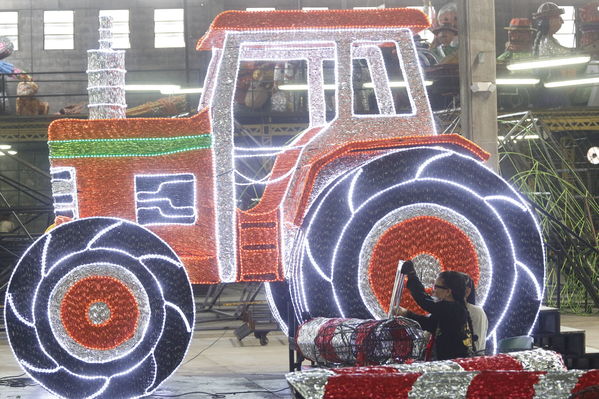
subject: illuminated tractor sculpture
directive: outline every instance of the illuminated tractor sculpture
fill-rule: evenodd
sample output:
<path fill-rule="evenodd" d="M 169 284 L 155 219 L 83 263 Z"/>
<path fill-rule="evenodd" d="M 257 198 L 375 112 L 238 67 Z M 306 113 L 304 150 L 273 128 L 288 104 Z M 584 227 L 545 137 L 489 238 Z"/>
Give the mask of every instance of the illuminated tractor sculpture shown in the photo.
<path fill-rule="evenodd" d="M 494 349 L 499 338 L 530 333 L 538 313 L 544 285 L 544 255 L 540 230 L 528 205 L 512 187 L 482 164 L 488 155 L 475 144 L 458 135 L 437 135 L 412 36 L 429 25 L 426 17 L 416 10 L 284 11 L 253 13 L 233 11 L 219 15 L 196 48 L 213 51 L 198 114 L 189 118 L 161 119 L 57 120 L 48 129 L 55 214 L 73 219 L 49 231 L 30 247 L 17 265 L 8 289 L 5 314 L 10 343 L 21 366 L 47 389 L 63 397 L 136 397 L 150 394 L 178 367 L 186 352 L 195 322 L 191 284 L 264 281 L 269 303 L 285 332 L 287 319 L 311 316 L 373 318 L 386 318 L 398 261 L 412 258 L 425 284 L 432 282 L 439 271 L 447 269 L 469 272 L 476 283 L 478 298 L 489 318 L 488 347 Z M 307 68 L 309 126 L 285 147 L 241 148 L 234 143 L 233 99 L 242 61 L 284 62 L 302 60 Z M 369 67 L 378 113 L 367 115 L 354 113 L 355 90 L 352 69 L 356 59 Z M 397 50 L 409 110 L 397 112 L 382 50 L 386 46 Z M 235 169 L 237 159 L 274 157 L 274 164 L 268 176 L 255 182 Z M 265 186 L 259 204 L 245 211 L 236 207 L 236 190 L 249 182 Z M 323 64 L 334 65 L 334 116 L 327 121 Z M 418 312 L 418 306 L 405 294 L 401 304 Z M 291 300 L 294 315 L 288 315 L 286 297 Z"/>

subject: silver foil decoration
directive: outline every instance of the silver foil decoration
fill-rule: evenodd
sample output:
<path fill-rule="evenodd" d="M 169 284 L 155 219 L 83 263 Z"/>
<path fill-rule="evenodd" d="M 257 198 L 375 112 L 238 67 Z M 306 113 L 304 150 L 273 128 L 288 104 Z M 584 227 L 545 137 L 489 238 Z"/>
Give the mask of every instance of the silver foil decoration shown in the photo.
<path fill-rule="evenodd" d="M 314 340 L 319 330 L 324 324 L 330 320 L 329 318 L 319 317 L 310 320 L 299 327 L 296 340 L 296 343 L 304 357 L 308 359 L 317 359 L 317 352 Z"/>
<path fill-rule="evenodd" d="M 416 373 L 439 372 L 451 372 L 464 371 L 462 367 L 457 363 L 450 360 L 441 360 L 443 361 L 420 362 L 416 362 L 409 364 L 390 364 L 386 366 L 396 368 L 399 372 L 406 373 Z"/>
<path fill-rule="evenodd" d="M 88 73 L 89 119 L 102 119 L 125 118 L 126 105 L 125 94 L 125 50 L 112 50 L 112 17 L 106 16 L 100 16 L 99 41 L 99 49 L 88 50 Z"/>
<path fill-rule="evenodd" d="M 566 395 L 562 397 L 568 397 L 570 393 L 577 383 L 579 379 L 586 371 L 581 370 L 570 370 L 570 371 L 559 373 L 549 373 L 540 375 L 538 383 L 534 385 L 535 393 L 534 399 L 542 399 L 554 397 L 561 397 L 555 395 L 564 394 Z"/>
<path fill-rule="evenodd" d="M 375 96 L 379 105 L 380 114 L 387 115 L 395 115 L 395 106 L 382 53 L 380 47 L 374 44 L 364 44 L 353 48 L 353 58 L 364 58 L 368 65 L 368 69 L 371 76 L 376 76 L 376 79 L 372 79 Z"/>
<path fill-rule="evenodd" d="M 310 37 L 319 35 L 337 40 L 336 55 L 337 118 L 312 139 L 301 153 L 300 164 L 305 165 L 343 143 L 350 143 L 357 140 L 364 141 L 406 136 L 436 135 L 436 131 L 427 95 L 415 50 L 411 32 L 407 29 L 388 29 L 346 30 L 342 29 L 316 32 L 295 32 L 296 36 L 304 35 Z M 375 43 L 396 41 L 396 49 L 399 55 L 400 65 L 407 84 L 412 113 L 408 114 L 378 115 L 353 115 L 352 66 L 353 46 L 368 45 Z M 295 209 L 294 204 L 298 199 L 289 194 L 285 200 L 283 209 Z M 290 184 L 292 188 L 296 183 L 297 173 Z M 392 104 L 386 104 L 381 109 L 390 109 Z M 310 199 L 316 198 L 320 192 L 314 192 Z"/>
<path fill-rule="evenodd" d="M 335 48 L 336 70 L 337 118 L 327 126 L 335 125 L 334 130 L 324 127 L 303 149 L 299 159 L 299 165 L 308 165 L 311 161 L 343 143 L 348 143 L 355 140 L 373 140 L 400 136 L 436 134 L 435 126 L 419 66 L 411 31 L 406 28 L 384 28 L 380 29 L 336 29 L 226 32 L 222 52 L 214 52 L 213 56 L 218 58 L 215 76 L 211 76 L 216 83 L 210 90 L 214 95 L 210 102 L 207 98 L 202 100 L 202 105 L 210 104 L 212 111 L 212 125 L 214 137 L 215 197 L 221 199 L 214 204 L 217 228 L 217 255 L 220 277 L 223 282 L 235 281 L 236 275 L 236 219 L 233 141 L 234 124 L 232 110 L 238 68 L 243 57 L 240 48 L 252 46 L 260 50 L 261 44 L 281 49 L 278 43 L 297 43 L 298 52 L 310 49 L 316 60 L 323 60 L 331 48 Z M 396 40 L 403 76 L 406 76 L 413 113 L 406 115 L 353 115 L 352 98 L 352 49 L 356 43 L 390 41 Z M 313 90 L 309 95 L 311 126 L 325 125 L 325 104 L 322 90 Z M 316 62 L 308 60 L 308 75 L 308 84 L 322 84 L 323 78 L 321 65 L 316 66 Z M 297 194 L 287 193 L 281 209 L 296 209 Z M 288 186 L 297 185 L 297 172 Z M 284 214 L 284 218 L 288 223 L 294 215 Z M 322 50 L 322 42 L 332 43 Z"/>
<path fill-rule="evenodd" d="M 142 284 L 133 273 L 118 265 L 105 263 L 98 263 L 79 266 L 61 278 L 51 292 L 48 304 L 48 316 L 51 329 L 56 340 L 69 354 L 84 361 L 94 363 L 104 363 L 122 356 L 132 350 L 142 340 L 150 321 L 150 305 L 148 296 Z M 93 276 L 106 276 L 114 278 L 127 287 L 134 297 L 139 311 L 137 325 L 132 337 L 113 349 L 103 350 L 93 350 L 78 343 L 67 332 L 61 320 L 61 304 L 65 295 L 74 284 L 81 280 Z"/>
<path fill-rule="evenodd" d="M 335 375 L 335 372 L 325 369 L 313 369 L 299 372 L 292 372 L 285 375 L 288 382 L 297 392 L 301 394 L 304 399 L 320 399 L 324 397 L 325 387 L 329 376 Z"/>
<path fill-rule="evenodd" d="M 402 317 L 385 320 L 379 320 L 315 318 L 305 323 L 299 328 L 296 341 L 298 348 L 305 357 L 320 364 L 333 365 L 382 364 L 421 358 L 427 342 L 424 333 L 417 322 Z"/>
<path fill-rule="evenodd" d="M 51 179 L 51 188 L 54 201 L 53 202 L 55 213 L 60 214 L 64 212 L 71 212 L 73 220 L 79 218 L 76 170 L 74 167 L 50 167 Z M 70 198 L 71 200 L 63 200 L 63 198 Z"/>
<path fill-rule="evenodd" d="M 539 349 L 534 349 L 532 350 L 511 352 L 507 354 L 519 361 L 522 365 L 524 370 L 532 370 L 539 371 L 543 370 L 550 371 L 563 371 L 567 369 L 560 354 L 551 350 Z"/>
<path fill-rule="evenodd" d="M 96 302 L 91 304 L 88 311 L 88 318 L 93 324 L 98 325 L 105 323 L 109 320 L 111 316 L 111 312 L 109 306 L 104 302 Z"/>
<path fill-rule="evenodd" d="M 470 371 L 463 371 L 461 372 L 431 372 L 425 373 L 416 380 L 408 394 L 408 398 L 413 399 L 465 399 L 468 389 L 470 383 L 474 377 L 478 373 Z"/>
<path fill-rule="evenodd" d="M 441 272 L 441 265 L 437 258 L 429 254 L 424 253 L 416 256 L 412 259 L 414 265 L 416 270 L 417 270 L 418 276 L 424 287 L 431 287 L 433 286 L 438 274 Z"/>
<path fill-rule="evenodd" d="M 422 374 L 413 385 L 407 397 L 421 399 L 426 398 L 435 399 L 442 398 L 446 399 L 465 398 L 470 384 L 479 371 L 466 371 L 456 362 L 449 360 L 444 361 L 418 362 L 410 364 L 394 364 L 385 366 L 395 368 L 398 373 L 415 373 Z M 525 372 L 536 371 L 547 371 L 547 373 L 539 376 L 539 382 L 534 386 L 536 399 L 558 399 L 567 398 L 578 381 L 587 371 L 581 370 L 566 370 L 558 353 L 541 349 L 504 354 L 515 358 L 520 361 L 524 360 L 523 366 Z M 328 378 L 337 374 L 335 370 L 321 369 L 312 369 L 304 371 L 289 373 L 285 376 L 289 384 L 307 399 L 323 399 Z M 342 369 L 346 375 L 351 371 L 359 375 L 368 374 L 368 367 Z M 520 373 L 514 369 L 513 373 Z M 390 375 L 395 373 L 389 370 Z M 469 360 L 475 361 L 476 357 Z M 382 374 L 378 369 L 377 374 Z"/>
<path fill-rule="evenodd" d="M 363 242 L 360 257 L 358 273 L 358 282 L 360 295 L 368 309 L 375 318 L 384 318 L 388 316 L 381 306 L 372 289 L 368 276 L 368 267 L 375 246 L 385 232 L 394 225 L 418 216 L 427 216 L 440 218 L 456 226 L 465 233 L 473 244 L 478 258 L 480 274 L 477 289 L 477 294 L 481 299 L 480 304 L 484 303 L 491 284 L 492 267 L 490 255 L 481 235 L 473 224 L 463 216 L 448 208 L 435 204 L 428 203 L 424 204 L 414 204 L 399 208 L 391 212 L 377 222 L 373 227 Z M 421 266 L 425 267 L 430 266 L 433 270 L 421 271 L 427 276 L 437 271 L 437 265 L 422 262 Z"/>
<path fill-rule="evenodd" d="M 305 60 L 307 67 L 309 92 L 308 90 L 309 124 L 309 128 L 317 126 L 324 126 L 326 123 L 326 112 L 324 92 L 323 61 L 334 59 L 334 48 L 333 43 L 324 41 L 308 43 L 311 47 L 299 47 L 297 42 L 279 42 L 272 43 L 251 43 L 251 48 L 249 45 L 242 47 L 241 59 L 244 61 L 272 61 Z M 293 147 L 297 140 L 295 140 L 288 147 Z M 315 44 L 321 47 L 314 48 Z"/>

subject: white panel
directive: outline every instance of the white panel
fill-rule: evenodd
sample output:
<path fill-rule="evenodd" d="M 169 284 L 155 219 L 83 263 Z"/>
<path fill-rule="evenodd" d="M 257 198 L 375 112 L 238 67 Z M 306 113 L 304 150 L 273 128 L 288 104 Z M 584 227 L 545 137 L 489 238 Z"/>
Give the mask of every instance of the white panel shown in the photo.
<path fill-rule="evenodd" d="M 74 49 L 74 40 L 72 35 L 45 35 L 44 42 L 44 50 L 68 49 Z"/>
<path fill-rule="evenodd" d="M 155 48 L 181 47 L 185 47 L 184 30 L 184 16 L 183 9 L 154 9 L 154 16 Z"/>
<path fill-rule="evenodd" d="M 0 12 L 0 36 L 4 36 L 8 38 L 13 44 L 15 52 L 18 48 L 18 12 L 14 12 Z"/>

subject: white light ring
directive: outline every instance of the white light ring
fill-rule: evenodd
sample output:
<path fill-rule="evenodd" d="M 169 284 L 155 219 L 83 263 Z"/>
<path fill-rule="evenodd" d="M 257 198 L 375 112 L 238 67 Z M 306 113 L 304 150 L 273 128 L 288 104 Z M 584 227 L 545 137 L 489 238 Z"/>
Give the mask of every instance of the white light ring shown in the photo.
<path fill-rule="evenodd" d="M 270 286 L 273 284 L 286 284 L 283 282 L 279 283 L 275 283 L 265 282 L 264 284 L 267 301 L 270 310 L 273 316 L 279 325 L 282 331 L 285 335 L 289 335 L 289 329 L 287 323 L 283 318 L 280 312 L 276 302 L 273 296 L 273 288 Z"/>
<path fill-rule="evenodd" d="M 367 308 L 375 318 L 382 319 L 387 317 L 387 313 L 383 310 L 372 289 L 368 276 L 368 267 L 375 246 L 388 229 L 395 225 L 415 217 L 422 216 L 436 217 L 456 226 L 469 238 L 475 249 L 478 261 L 480 275 L 477 290 L 477 296 L 480 295 L 483 304 L 491 286 L 492 274 L 492 262 L 488 249 L 482 236 L 478 230 L 467 218 L 455 211 L 440 205 L 429 203 L 420 203 L 404 206 L 396 209 L 377 221 L 363 242 L 361 248 L 358 269 L 358 283 L 359 292 Z"/>
<path fill-rule="evenodd" d="M 5 306 L 5 315 L 7 334 L 14 356 L 29 375 L 46 389 L 58 396 L 89 398 L 135 398 L 151 394 L 170 375 L 175 371 L 188 349 L 192 333 L 195 310 L 191 287 L 188 277 L 177 256 L 163 240 L 151 231 L 123 219 L 97 217 L 81 219 L 63 224 L 38 239 L 24 253 L 14 270 L 8 285 Z M 159 305 L 171 322 L 165 324 L 163 318 L 155 333 L 159 342 L 147 347 L 139 357 L 129 359 L 131 355 L 104 364 L 108 369 L 99 364 L 82 362 L 72 356 L 72 361 L 81 362 L 80 370 L 85 372 L 86 365 L 93 367 L 84 374 L 67 369 L 64 364 L 59 364 L 41 344 L 37 318 L 33 313 L 44 309 L 35 310 L 40 282 L 50 276 L 57 266 L 74 261 L 74 257 L 55 254 L 50 241 L 57 243 L 60 248 L 71 245 L 75 255 L 91 250 L 97 254 L 96 250 L 105 251 L 110 249 L 97 246 L 102 243 L 107 245 L 106 234 L 114 232 L 121 226 L 142 229 L 147 239 L 138 240 L 133 250 L 138 252 L 140 267 L 148 270 L 150 281 L 155 284 L 161 301 L 165 306 Z M 86 236 L 85 240 L 68 239 L 69 227 Z M 47 320 L 42 333 L 53 334 Z M 47 302 L 53 285 L 44 288 Z M 131 257 L 127 252 L 115 249 L 116 253 Z M 59 344 L 55 344 L 66 356 L 70 356 Z M 132 231 L 122 232 L 126 241 Z M 147 252 L 147 247 L 151 248 L 151 254 L 142 255 L 140 251 Z M 150 258 L 160 262 L 149 265 Z M 172 275 L 171 281 L 161 279 Z M 54 277 L 55 284 L 62 276 Z"/>
<path fill-rule="evenodd" d="M 169 265 L 174 261 L 171 257 L 177 258 L 170 248 L 153 233 L 128 221 L 108 218 L 86 218 L 61 225 L 48 236 L 52 241 L 64 244 L 65 237 L 59 237 L 71 227 L 88 224 L 96 227 L 94 236 L 87 242 L 78 243 L 77 245 L 86 245 L 84 250 L 72 252 L 56 261 L 50 266 L 42 281 L 37 286 L 33 302 L 35 323 L 34 327 L 40 350 L 52 359 L 59 359 L 63 369 L 81 378 L 88 378 L 92 376 L 113 376 L 135 368 L 141 364 L 139 358 L 155 351 L 161 341 L 178 329 L 175 325 L 165 326 L 166 314 L 164 291 L 158 279 L 142 260 L 147 260 L 148 254 L 137 258 L 123 249 L 98 247 L 98 244 L 111 235 L 118 234 L 118 228 L 132 229 L 140 229 L 140 233 L 149 234 L 143 242 L 154 239 L 165 245 L 158 249 L 155 244 L 151 246 L 153 250 L 161 250 L 170 256 L 165 257 L 154 254 L 154 258 L 159 259 Z M 115 358 L 108 362 L 89 362 L 80 360 L 62 346 L 58 341 L 51 328 L 49 311 L 50 305 L 50 294 L 63 275 L 82 264 L 82 260 L 87 260 L 91 263 L 102 263 L 106 256 L 111 255 L 119 258 L 115 263 L 125 265 L 129 268 L 134 267 L 139 271 L 137 275 L 144 290 L 151 293 L 148 297 L 151 308 L 148 314 L 153 319 L 147 326 L 143 339 L 138 341 L 128 354 Z M 182 272 L 188 282 L 184 268 L 178 267 L 171 272 L 174 279 L 181 281 Z M 110 223 L 108 227 L 100 228 L 107 221 Z M 44 244 L 44 254 L 48 246 Z M 130 230 L 126 234 L 133 234 Z M 66 271 L 60 270 L 66 267 Z"/>
<path fill-rule="evenodd" d="M 104 363 L 125 356 L 133 350 L 138 342 L 143 339 L 150 320 L 150 310 L 149 299 L 143 286 L 134 274 L 120 266 L 112 264 L 92 264 L 76 267 L 60 279 L 50 294 L 48 314 L 50 315 L 49 322 L 55 338 L 66 351 L 79 360 L 91 363 Z M 90 276 L 106 276 L 114 278 L 126 286 L 133 295 L 137 303 L 139 314 L 138 322 L 133 336 L 115 348 L 107 350 L 95 350 L 82 346 L 71 338 L 60 319 L 60 307 L 64 296 L 73 284 L 82 279 Z"/>
<path fill-rule="evenodd" d="M 507 227 L 502 220 L 502 216 L 496 211 L 491 203 L 491 200 L 500 199 L 499 197 L 494 194 L 488 194 L 489 201 L 486 200 L 487 197 L 482 196 L 474 191 L 470 188 L 468 188 L 468 183 L 464 182 L 463 184 L 457 183 L 441 178 L 437 178 L 427 177 L 420 179 L 409 179 L 410 173 L 406 176 L 409 180 L 402 183 L 397 184 L 392 187 L 390 185 L 389 189 L 397 188 L 411 182 L 415 182 L 419 180 L 424 181 L 429 181 L 433 183 L 438 182 L 445 182 L 451 185 L 450 187 L 466 190 L 466 192 L 471 193 L 477 198 L 485 203 L 485 204 L 491 212 L 491 217 L 498 218 L 499 225 L 497 227 L 502 231 L 508 234 L 509 239 L 510 234 L 506 228 Z M 305 285 L 310 283 L 306 282 L 302 276 L 303 269 L 301 268 L 298 272 L 293 273 L 293 278 L 291 282 L 292 290 L 294 291 L 301 292 L 305 295 L 304 291 L 309 288 Z M 479 163 L 481 162 L 476 162 L 470 158 L 458 153 L 452 151 L 442 150 L 448 152 L 457 157 L 457 159 L 461 159 L 464 161 L 470 161 L 473 165 L 472 167 L 485 170 L 484 166 Z M 516 194 L 512 187 L 509 186 L 504 180 L 500 179 L 502 183 L 495 188 L 501 191 L 507 189 L 509 193 Z M 338 302 L 337 293 L 333 291 L 327 299 L 328 300 L 333 303 Z M 526 222 L 529 223 L 528 218 L 532 218 L 534 226 L 537 226 L 536 221 L 530 212 L 522 214 L 522 216 L 527 219 Z M 318 285 L 319 289 L 327 289 L 326 286 L 332 286 L 326 281 L 319 281 Z M 515 254 L 514 248 L 511 242 L 511 239 L 508 240 L 509 247 L 505 249 L 510 253 Z M 330 313 L 333 316 L 343 315 L 343 309 L 338 308 L 340 309 L 336 312 L 331 309 L 332 313 Z M 439 157 L 439 162 L 444 163 L 435 168 L 436 169 L 441 168 L 442 170 L 446 170 L 444 160 L 440 160 L 440 158 L 448 158 L 446 157 Z M 319 197 L 322 198 L 322 195 L 330 195 L 330 191 L 333 188 L 329 187 L 323 191 Z M 501 314 L 497 316 L 499 316 L 498 325 L 503 319 L 506 313 L 500 311 Z M 323 316 L 329 313 L 323 312 L 318 312 L 317 309 L 313 309 L 316 311 L 315 315 L 319 315 Z M 348 188 L 344 188 L 339 192 L 334 195 L 347 195 L 344 190 Z M 524 212 L 526 207 L 518 206 L 517 209 Z M 303 307 L 306 308 L 309 306 L 308 301 L 304 301 Z M 307 218 L 306 221 L 312 222 L 314 214 L 312 217 Z M 353 314 L 347 314 L 350 318 L 351 316 L 355 317 L 359 315 L 351 313 Z M 311 306 L 318 306 L 311 299 Z M 484 177 L 484 173 L 479 172 L 475 173 Z M 521 197 L 517 194 L 516 199 L 517 203 Z M 315 205 L 320 203 L 321 199 L 315 201 Z M 360 205 L 357 205 L 358 209 L 363 205 L 360 201 Z M 512 266 L 515 274 L 515 266 L 512 262 Z M 470 162 L 467 162 L 465 167 L 469 167 Z M 514 206 L 514 201 L 507 201 Z M 405 151 L 410 151 L 415 148 L 409 148 Z M 357 192 L 360 192 L 361 188 L 356 188 Z M 496 309 L 496 305 L 488 304 L 492 306 Z M 509 293 L 510 297 L 513 295 L 513 292 Z M 303 229 L 307 228 L 305 224 L 302 228 Z M 494 338 L 492 333 L 490 339 Z M 367 308 L 363 309 L 368 312 Z M 311 276 L 317 278 L 319 276 Z M 509 300 L 507 305 L 510 305 Z M 379 196 L 373 194 L 375 197 Z M 327 305 L 326 307 L 331 307 Z M 419 172 L 422 174 L 422 171 Z M 354 204 L 356 206 L 355 201 Z M 295 285 L 295 289 L 293 288 Z M 514 226 L 510 227 L 513 228 Z M 488 232 L 484 233 L 487 234 Z"/>

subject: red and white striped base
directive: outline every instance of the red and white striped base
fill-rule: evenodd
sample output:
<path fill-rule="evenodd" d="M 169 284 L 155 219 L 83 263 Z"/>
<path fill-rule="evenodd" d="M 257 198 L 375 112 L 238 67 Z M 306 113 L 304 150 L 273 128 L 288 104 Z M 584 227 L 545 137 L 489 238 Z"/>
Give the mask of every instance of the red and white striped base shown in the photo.
<path fill-rule="evenodd" d="M 599 383 L 599 370 L 566 370 L 558 353 L 539 349 L 514 353 L 455 360 L 382 366 L 329 369 L 315 369 L 287 374 L 287 379 L 291 386 L 306 399 L 339 399 L 438 398 L 489 399 L 493 398 L 512 399 L 536 399 L 567 398 L 576 393 L 580 393 Z M 599 389 L 594 395 L 590 392 L 579 398 L 599 398 Z"/>

